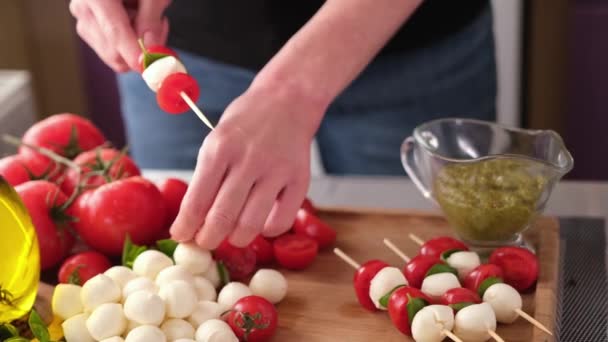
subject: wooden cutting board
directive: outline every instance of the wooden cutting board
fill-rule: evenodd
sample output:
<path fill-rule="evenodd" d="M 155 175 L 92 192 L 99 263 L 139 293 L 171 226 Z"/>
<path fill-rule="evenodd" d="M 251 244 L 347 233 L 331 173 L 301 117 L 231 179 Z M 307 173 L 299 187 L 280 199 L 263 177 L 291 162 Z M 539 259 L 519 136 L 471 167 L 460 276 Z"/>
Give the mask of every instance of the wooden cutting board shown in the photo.
<path fill-rule="evenodd" d="M 331 250 L 321 251 L 318 258 L 310 268 L 301 272 L 283 271 L 288 280 L 289 288 L 287 298 L 279 304 L 279 329 L 273 341 L 308 342 L 343 341 L 354 342 L 383 341 L 413 341 L 394 329 L 386 312 L 371 313 L 360 307 L 355 296 L 352 283 L 354 270 L 333 254 Z M 403 262 L 383 245 L 382 238 L 389 238 L 407 254 L 414 257 L 419 247 L 407 238 L 408 233 L 414 233 L 424 239 L 452 234 L 448 224 L 441 216 L 424 212 L 384 211 L 365 211 L 345 209 L 323 209 L 319 215 L 339 232 L 336 245 L 361 263 L 371 259 L 381 259 L 401 269 Z M 559 252 L 559 228 L 556 219 L 540 218 L 533 227 L 526 232 L 525 237 L 536 249 L 540 262 L 540 273 L 535 292 L 524 295 L 524 310 L 554 331 L 557 272 Z M 510 325 L 499 325 L 497 332 L 507 341 L 515 342 L 544 341 L 550 342 L 555 340 L 521 319 Z M 41 303 L 49 303 L 50 288 L 42 286 Z"/>

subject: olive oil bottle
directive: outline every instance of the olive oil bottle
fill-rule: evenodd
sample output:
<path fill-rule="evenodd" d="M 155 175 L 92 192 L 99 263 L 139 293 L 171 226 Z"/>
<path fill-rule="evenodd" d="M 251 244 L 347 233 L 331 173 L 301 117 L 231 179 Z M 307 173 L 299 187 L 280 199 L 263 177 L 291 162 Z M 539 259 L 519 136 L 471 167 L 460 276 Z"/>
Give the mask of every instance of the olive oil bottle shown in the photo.
<path fill-rule="evenodd" d="M 39 249 L 36 233 L 28 212 L 18 195 L 6 181 L 0 175 L 0 324 L 9 322 L 27 314 L 33 306 L 37 294 L 40 270 Z"/>

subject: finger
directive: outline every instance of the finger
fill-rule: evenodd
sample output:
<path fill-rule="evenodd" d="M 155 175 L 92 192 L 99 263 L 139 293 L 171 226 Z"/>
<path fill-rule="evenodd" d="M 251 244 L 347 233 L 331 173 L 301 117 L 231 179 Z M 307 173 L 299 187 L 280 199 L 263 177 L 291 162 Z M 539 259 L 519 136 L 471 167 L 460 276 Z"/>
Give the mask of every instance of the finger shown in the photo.
<path fill-rule="evenodd" d="M 138 11 L 136 18 L 135 27 L 138 37 L 143 37 L 145 45 L 152 45 L 165 44 L 162 39 L 163 29 L 163 14 L 170 1 L 166 0 L 140 0 Z"/>
<path fill-rule="evenodd" d="M 275 203 L 265 223 L 263 233 L 264 236 L 271 237 L 277 236 L 285 232 L 291 228 L 295 219 L 295 216 L 306 194 L 308 186 L 308 180 L 293 183 L 284 188 Z"/>
<path fill-rule="evenodd" d="M 222 185 L 213 204 L 206 217 L 202 228 L 196 235 L 195 239 L 197 244 L 203 248 L 210 249 L 214 249 L 233 231 L 255 181 L 247 168 L 242 167 L 228 172 L 226 179 Z"/>
<path fill-rule="evenodd" d="M 169 21 L 167 17 L 165 17 L 163 18 L 162 27 L 161 36 L 159 44 L 164 45 L 166 44 L 169 32 Z"/>
<path fill-rule="evenodd" d="M 262 232 L 264 225 L 282 187 L 282 183 L 275 180 L 269 180 L 260 182 L 255 184 L 239 218 L 235 229 L 230 235 L 230 243 L 235 246 L 240 247 L 246 247 L 258 234 Z"/>

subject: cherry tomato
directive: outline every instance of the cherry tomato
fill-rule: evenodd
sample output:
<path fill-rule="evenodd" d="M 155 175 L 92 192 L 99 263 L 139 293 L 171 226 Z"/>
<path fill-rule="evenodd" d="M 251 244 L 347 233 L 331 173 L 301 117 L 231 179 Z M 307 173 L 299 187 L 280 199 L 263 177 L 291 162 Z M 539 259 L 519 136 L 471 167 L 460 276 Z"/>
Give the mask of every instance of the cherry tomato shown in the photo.
<path fill-rule="evenodd" d="M 72 159 L 82 152 L 95 148 L 105 143 L 106 139 L 99 129 L 90 121 L 77 115 L 69 113 L 58 114 L 53 115 L 32 125 L 24 134 L 22 140 L 24 143 L 40 147 L 44 147 L 70 159 Z M 19 148 L 19 154 L 28 155 L 26 154 L 38 153 L 24 145 Z"/>
<path fill-rule="evenodd" d="M 481 298 L 485 290 L 480 287 L 487 279 L 491 278 L 502 279 L 503 277 L 503 273 L 500 267 L 492 264 L 482 264 L 471 271 L 465 278 L 463 283 L 464 287 L 470 290 L 478 293 Z"/>
<path fill-rule="evenodd" d="M 521 292 L 531 288 L 537 280 L 539 267 L 537 258 L 532 252 L 524 248 L 516 247 L 502 247 L 493 251 L 489 259 L 489 263 L 499 266 L 503 272 L 503 281 Z"/>
<path fill-rule="evenodd" d="M 313 239 L 304 235 L 290 234 L 281 236 L 273 241 L 273 249 L 275 258 L 280 265 L 288 269 L 299 270 L 306 268 L 315 260 L 318 252 L 318 243 Z"/>
<path fill-rule="evenodd" d="M 152 45 L 146 47 L 146 52 L 150 54 L 163 54 L 169 56 L 173 56 L 177 58 L 179 58 L 177 53 L 173 50 L 172 49 L 162 45 Z M 138 70 L 141 74 L 145 68 L 144 63 L 144 54 L 143 52 L 139 54 L 138 61 L 138 65 L 140 69 Z"/>
<path fill-rule="evenodd" d="M 358 300 L 362 307 L 370 311 L 377 311 L 377 309 L 370 297 L 369 290 L 371 281 L 380 270 L 390 265 L 380 260 L 370 260 L 363 264 L 355 273 L 353 281 L 356 295 Z"/>
<path fill-rule="evenodd" d="M 336 239 L 336 232 L 324 222 L 313 214 L 303 209 L 299 209 L 297 213 L 293 228 L 295 233 L 305 235 L 314 239 L 319 244 L 319 248 L 325 248 L 333 245 Z"/>
<path fill-rule="evenodd" d="M 99 274 L 104 272 L 111 267 L 111 262 L 107 257 L 100 253 L 92 251 L 88 251 L 71 256 L 64 261 L 58 273 L 58 278 L 60 283 L 73 283 L 81 286 L 91 278 Z"/>
<path fill-rule="evenodd" d="M 29 172 L 31 180 L 47 180 L 51 182 L 57 183 L 59 180 L 64 178 L 64 167 L 50 159 L 50 158 L 38 153 L 29 153 L 25 155 L 20 155 L 20 160 Z"/>
<path fill-rule="evenodd" d="M 256 255 L 257 265 L 266 265 L 272 263 L 274 260 L 274 255 L 272 243 L 262 236 L 260 234 L 250 243 L 249 248 L 253 250 Z"/>
<path fill-rule="evenodd" d="M 301 206 L 301 209 L 303 209 L 310 213 L 311 214 L 316 215 L 317 213 L 317 211 L 313 203 L 312 202 L 309 198 L 305 198 Z"/>
<path fill-rule="evenodd" d="M 37 234 L 39 244 L 41 267 L 43 270 L 53 267 L 63 259 L 69 252 L 76 241 L 70 232 L 73 217 L 71 208 L 61 208 L 67 202 L 67 196 L 54 184 L 47 181 L 38 180 L 36 181 L 31 181 L 18 185 L 15 189 L 21 198 L 30 215 Z"/>
<path fill-rule="evenodd" d="M 120 256 L 127 234 L 134 243 L 140 245 L 148 245 L 153 243 L 165 227 L 166 213 L 166 207 L 162 195 L 153 183 L 141 177 L 136 176 L 105 184 L 95 189 L 84 192 L 76 201 L 74 210 L 79 219 L 76 223 L 76 229 L 84 241 L 91 247 L 107 255 L 114 256 Z"/>
<path fill-rule="evenodd" d="M 165 205 L 166 203 L 168 213 L 167 214 L 166 227 L 170 227 L 177 216 L 183 199 L 188 188 L 188 184 L 183 181 L 179 179 L 172 178 L 168 178 L 158 184 L 158 187 L 165 200 Z M 168 231 L 165 233 L 169 234 Z"/>
<path fill-rule="evenodd" d="M 190 109 L 189 105 L 184 101 L 180 94 L 183 92 L 188 95 L 193 102 L 197 101 L 200 95 L 200 90 L 197 81 L 191 76 L 185 73 L 177 73 L 167 76 L 163 81 L 157 92 L 157 101 L 161 109 L 170 114 L 182 114 Z"/>
<path fill-rule="evenodd" d="M 417 255 L 408 262 L 404 267 L 402 271 L 411 287 L 420 288 L 425 277 L 430 268 L 437 264 L 445 264 L 444 262 L 437 258 L 433 256 L 423 255 Z"/>
<path fill-rule="evenodd" d="M 264 298 L 257 296 L 247 296 L 237 301 L 227 316 L 226 321 L 240 341 L 255 342 L 262 342 L 269 341 L 276 332 L 278 320 L 278 315 L 275 306 Z"/>
<path fill-rule="evenodd" d="M 403 286 L 394 291 L 389 298 L 388 311 L 393 325 L 401 332 L 406 335 L 411 335 L 411 323 L 416 313 L 425 306 L 429 305 L 432 302 L 430 298 L 419 290 L 409 286 Z"/>
<path fill-rule="evenodd" d="M 441 258 L 442 253 L 451 250 L 459 250 L 468 251 L 469 249 L 464 243 L 460 241 L 450 237 L 438 237 L 427 241 L 421 246 L 420 253 L 422 255 L 433 256 L 431 257 Z"/>
<path fill-rule="evenodd" d="M 230 278 L 234 280 L 242 280 L 251 274 L 252 274 L 255 269 L 256 263 L 256 254 L 251 248 L 239 248 L 232 245 L 225 239 L 214 252 L 214 258 L 218 261 L 222 261 L 228 270 L 230 275 Z"/>
<path fill-rule="evenodd" d="M 0 159 L 0 175 L 13 187 L 26 182 L 30 180 L 30 175 L 27 169 L 24 164 L 20 159 L 20 155 L 12 155 Z"/>
<path fill-rule="evenodd" d="M 439 303 L 445 305 L 452 307 L 456 311 L 457 311 L 468 305 L 473 304 L 477 304 L 481 303 L 481 299 L 477 293 L 469 289 L 465 288 L 454 288 L 445 292 L 441 297 Z"/>

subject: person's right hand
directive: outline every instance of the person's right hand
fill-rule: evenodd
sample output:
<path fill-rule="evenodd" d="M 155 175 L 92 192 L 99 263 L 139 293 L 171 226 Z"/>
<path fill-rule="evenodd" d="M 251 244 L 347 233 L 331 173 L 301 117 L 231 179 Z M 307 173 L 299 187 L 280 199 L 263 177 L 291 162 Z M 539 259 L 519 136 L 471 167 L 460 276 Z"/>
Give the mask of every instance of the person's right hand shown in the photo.
<path fill-rule="evenodd" d="M 121 0 L 71 0 L 70 11 L 77 20 L 76 29 L 79 35 L 98 55 L 107 65 L 117 72 L 124 72 L 130 69 L 138 70 L 138 58 L 141 52 L 137 42 L 137 38 L 143 38 L 145 45 L 165 44 L 168 32 L 168 19 L 162 14 L 172 0 L 139 0 L 132 12 L 125 7 L 125 2 Z"/>

